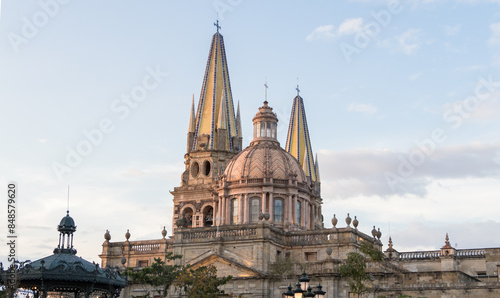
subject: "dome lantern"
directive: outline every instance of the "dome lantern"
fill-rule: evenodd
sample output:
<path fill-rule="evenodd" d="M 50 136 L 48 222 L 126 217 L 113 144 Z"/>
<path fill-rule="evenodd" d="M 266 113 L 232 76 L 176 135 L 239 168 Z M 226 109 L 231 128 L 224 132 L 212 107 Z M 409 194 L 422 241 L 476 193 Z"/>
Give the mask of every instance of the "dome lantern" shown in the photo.
<path fill-rule="evenodd" d="M 263 106 L 259 108 L 259 112 L 258 112 L 253 119 L 254 128 L 253 139 L 251 145 L 257 142 L 264 141 L 269 141 L 276 142 L 279 144 L 277 140 L 277 127 L 278 119 L 272 108 L 270 108 L 266 99 Z"/>
<path fill-rule="evenodd" d="M 54 253 L 67 253 L 76 254 L 76 249 L 73 248 L 73 234 L 76 230 L 76 226 L 73 218 L 69 214 L 69 210 L 67 210 L 66 216 L 62 218 L 57 228 L 60 233 L 59 238 L 59 243 L 57 247 L 54 251 Z"/>

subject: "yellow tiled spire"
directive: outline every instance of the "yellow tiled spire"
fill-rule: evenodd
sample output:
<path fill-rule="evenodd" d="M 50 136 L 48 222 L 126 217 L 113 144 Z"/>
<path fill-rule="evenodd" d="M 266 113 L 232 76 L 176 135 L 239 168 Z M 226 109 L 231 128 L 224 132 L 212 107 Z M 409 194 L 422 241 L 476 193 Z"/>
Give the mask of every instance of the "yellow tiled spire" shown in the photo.
<path fill-rule="evenodd" d="M 195 110 L 194 103 L 194 95 L 193 93 L 192 101 L 190 117 L 189 122 L 189 127 L 188 132 L 195 132 L 196 122 Z"/>
<path fill-rule="evenodd" d="M 242 138 L 242 129 L 241 124 L 240 109 L 240 105 L 238 100 L 237 110 L 236 121 L 236 122 L 238 134 L 238 137 Z"/>
<path fill-rule="evenodd" d="M 214 149 L 232 151 L 237 149 L 233 147 L 232 139 L 238 136 L 238 128 L 236 120 L 230 82 L 225 50 L 224 45 L 223 36 L 217 31 L 213 36 L 208 58 L 202 87 L 196 115 L 196 126 L 194 132 L 194 141 L 192 147 L 193 152 L 201 149 L 214 150 Z M 226 136 L 224 138 L 218 137 L 216 129 L 217 127 L 224 127 Z M 225 140 L 223 144 L 217 144 L 218 140 Z M 217 123 L 220 120 L 225 123 Z"/>
<path fill-rule="evenodd" d="M 292 109 L 288 131 L 285 149 L 287 151 L 292 155 L 297 158 L 305 173 L 311 180 L 311 182 L 319 182 L 318 164 L 314 160 L 308 129 L 306 115 L 303 100 L 300 96 L 298 86 L 297 88 L 297 95 L 294 99 Z"/>

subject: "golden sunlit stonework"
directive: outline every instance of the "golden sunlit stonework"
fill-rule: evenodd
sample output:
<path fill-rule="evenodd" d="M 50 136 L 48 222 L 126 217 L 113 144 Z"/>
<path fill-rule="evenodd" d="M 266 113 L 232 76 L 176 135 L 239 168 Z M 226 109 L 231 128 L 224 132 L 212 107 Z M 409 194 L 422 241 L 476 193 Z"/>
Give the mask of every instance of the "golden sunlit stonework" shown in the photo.
<path fill-rule="evenodd" d="M 248 147 L 243 150 L 239 104 L 235 112 L 222 34 L 217 31 L 213 36 L 197 109 L 193 98 L 188 128 L 185 166 L 180 185 L 173 190 L 173 235 L 166 238 L 167 230 L 163 229 L 161 240 L 130 241 L 131 234 L 127 232 L 125 241 L 111 242 L 110 232 L 106 232 L 101 255 L 102 266 L 135 267 L 139 268 L 149 266 L 155 258 L 165 258 L 166 251 L 184 256 L 178 262 L 196 267 L 214 264 L 221 276 L 232 275 L 233 279 L 223 286 L 225 291 L 235 297 L 281 297 L 289 284 L 295 284 L 299 275 L 305 271 L 311 278 L 311 285 L 322 285 L 327 297 L 357 297 L 349 288 L 348 279 L 340 275 L 339 268 L 350 252 L 359 252 L 364 243 L 382 252 L 381 231 L 374 228 L 369 235 L 358 230 L 359 219 L 347 216 L 343 225 L 334 215 L 331 228 L 324 228 L 318 159 L 314 158 L 307 123 L 303 98 L 298 93 L 293 102 L 285 150 L 279 145 L 277 133 L 278 119 L 267 99 L 258 110 L 253 120 L 253 139 Z M 391 237 L 383 260 L 379 262 L 368 260 L 366 270 L 371 278 L 364 282 L 368 290 L 362 297 L 500 297 L 500 248 L 459 250 L 450 246 L 447 234 L 446 241 L 441 250 L 416 252 L 398 252 L 393 246 Z M 122 297 L 145 295 L 143 286 L 130 284 L 122 292 Z M 180 293 L 171 289 L 169 297 L 179 297 Z"/>

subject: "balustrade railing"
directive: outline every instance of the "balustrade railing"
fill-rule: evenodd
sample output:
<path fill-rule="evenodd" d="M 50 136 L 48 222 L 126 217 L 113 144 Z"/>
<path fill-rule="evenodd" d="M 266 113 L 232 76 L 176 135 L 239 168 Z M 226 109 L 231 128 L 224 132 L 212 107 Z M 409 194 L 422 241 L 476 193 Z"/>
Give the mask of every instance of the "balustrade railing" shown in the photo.
<path fill-rule="evenodd" d="M 131 246 L 131 251 L 143 252 L 156 251 L 160 249 L 160 244 L 134 244 L 132 245 Z"/>
<path fill-rule="evenodd" d="M 421 251 L 419 252 L 403 252 L 399 254 L 399 259 L 403 260 L 418 259 L 426 259 L 441 258 L 441 251 Z M 459 258 L 481 258 L 485 257 L 486 253 L 485 249 L 466 249 L 462 250 L 456 250 L 455 256 Z"/>

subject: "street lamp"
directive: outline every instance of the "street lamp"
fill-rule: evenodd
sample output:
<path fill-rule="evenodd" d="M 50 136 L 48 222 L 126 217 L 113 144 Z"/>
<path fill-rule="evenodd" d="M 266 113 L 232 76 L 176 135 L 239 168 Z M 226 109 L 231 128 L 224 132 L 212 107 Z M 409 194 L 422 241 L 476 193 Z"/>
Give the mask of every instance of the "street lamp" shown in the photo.
<path fill-rule="evenodd" d="M 301 288 L 303 292 L 306 292 L 309 286 L 309 282 L 310 280 L 307 276 L 305 272 L 303 272 L 302 275 L 299 280 Z"/>
<path fill-rule="evenodd" d="M 307 290 L 307 294 L 306 292 L 304 297 L 315 297 L 315 295 L 312 291 L 312 290 L 310 286 L 308 286 Z"/>
<path fill-rule="evenodd" d="M 294 297 L 294 291 L 293 293 L 291 284 L 289 284 L 288 289 L 287 291 L 283 293 L 283 296 L 286 297 Z"/>
<path fill-rule="evenodd" d="M 322 288 L 321 284 L 318 284 L 317 290 L 314 292 L 315 296 L 313 297 L 318 298 L 324 298 L 324 296 L 326 293 L 326 292 L 322 290 Z"/>
<path fill-rule="evenodd" d="M 305 272 L 304 272 L 299 279 L 296 285 L 294 290 L 292 290 L 292 285 L 290 284 L 287 291 L 282 294 L 284 298 L 288 297 L 293 298 L 305 298 L 309 297 L 320 298 L 324 298 L 326 293 L 322 288 L 321 284 L 318 283 L 317 290 L 313 292 L 311 287 L 309 284 L 310 279 L 307 276 Z"/>
<path fill-rule="evenodd" d="M 296 288 L 293 290 L 294 296 L 292 297 L 297 298 L 303 298 L 303 292 L 305 292 L 301 289 L 301 285 L 299 281 L 296 285 Z"/>

